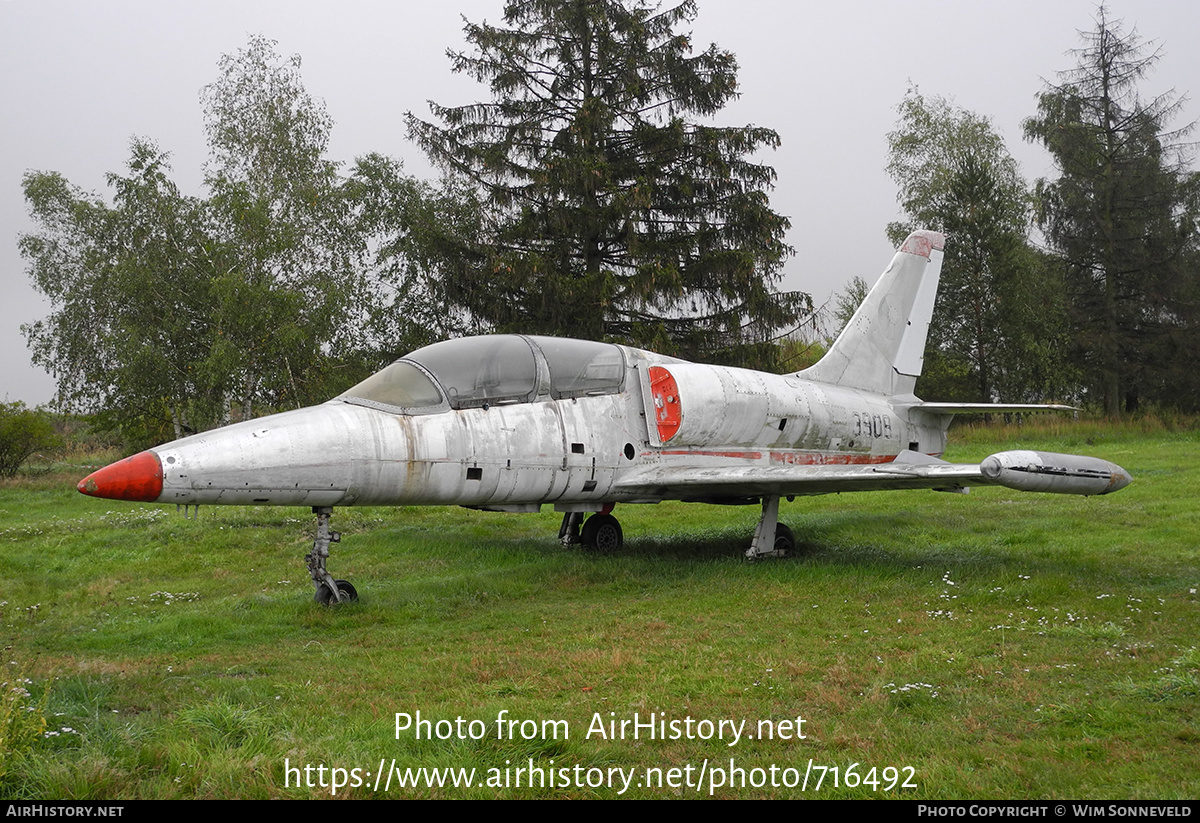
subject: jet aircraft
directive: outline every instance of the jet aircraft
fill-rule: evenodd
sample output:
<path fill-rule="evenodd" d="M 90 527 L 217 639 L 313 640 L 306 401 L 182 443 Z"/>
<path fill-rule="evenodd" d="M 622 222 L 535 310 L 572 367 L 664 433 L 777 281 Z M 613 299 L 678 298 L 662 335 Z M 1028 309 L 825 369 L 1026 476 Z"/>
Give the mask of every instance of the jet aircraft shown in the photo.
<path fill-rule="evenodd" d="M 910 235 L 826 355 L 810 369 L 784 375 L 695 363 L 615 344 L 512 334 L 454 339 L 416 350 L 325 404 L 246 421 L 158 446 L 100 469 L 79 482 L 79 491 L 96 497 L 189 505 L 310 505 L 317 518 L 316 540 L 306 560 L 319 603 L 356 600 L 355 587 L 326 570 L 330 546 L 341 538 L 329 525 L 333 507 L 355 505 L 458 505 L 491 511 L 535 512 L 547 503 L 563 514 L 561 541 L 609 551 L 622 546 L 622 528 L 611 512 L 617 503 L 655 503 L 665 500 L 761 505 L 762 513 L 746 557 L 784 556 L 795 548 L 793 534 L 778 519 L 779 498 L 850 491 L 925 488 L 952 492 L 990 483 L 1018 490 L 1094 495 L 1118 491 L 1131 481 L 1124 469 L 1100 458 L 1019 450 L 995 453 L 978 464 L 952 464 L 941 460 L 953 414 L 1071 407 L 923 402 L 914 395 L 938 282 L 945 238 L 936 232 L 918 231 Z"/>

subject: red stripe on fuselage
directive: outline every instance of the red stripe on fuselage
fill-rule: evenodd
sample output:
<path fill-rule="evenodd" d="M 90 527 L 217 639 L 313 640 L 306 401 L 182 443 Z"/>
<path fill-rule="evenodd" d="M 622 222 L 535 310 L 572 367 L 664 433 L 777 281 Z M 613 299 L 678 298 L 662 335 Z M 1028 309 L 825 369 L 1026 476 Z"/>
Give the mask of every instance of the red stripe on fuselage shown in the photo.
<path fill-rule="evenodd" d="M 663 455 L 680 455 L 703 456 L 710 456 L 757 460 L 762 458 L 762 452 L 724 451 L 686 450 L 673 450 L 659 452 Z"/>
<path fill-rule="evenodd" d="M 770 462 L 774 462 L 796 465 L 863 465 L 888 463 L 895 461 L 896 455 L 874 455 L 810 452 L 774 451 L 769 453 Z M 751 460 L 761 460 L 764 454 L 759 451 L 668 450 L 657 453 L 666 456 L 695 456 L 718 457 Z M 650 456 L 656 452 L 646 452 Z"/>
<path fill-rule="evenodd" d="M 784 452 L 772 451 L 770 455 L 770 461 L 796 465 L 839 465 L 880 464 L 894 462 L 896 455 L 873 455 L 806 452 Z"/>

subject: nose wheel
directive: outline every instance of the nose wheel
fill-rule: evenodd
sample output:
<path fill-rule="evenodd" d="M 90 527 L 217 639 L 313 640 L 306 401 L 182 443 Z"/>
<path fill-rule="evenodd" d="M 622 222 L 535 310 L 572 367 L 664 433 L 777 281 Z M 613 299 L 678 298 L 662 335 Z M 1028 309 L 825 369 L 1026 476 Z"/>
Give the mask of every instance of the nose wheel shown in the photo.
<path fill-rule="evenodd" d="M 312 550 L 305 558 L 306 564 L 315 587 L 314 600 L 318 603 L 329 606 L 359 600 L 354 586 L 345 580 L 335 580 L 328 572 L 326 566 L 330 544 L 340 542 L 341 534 L 331 530 L 329 524 L 332 507 L 313 507 L 313 513 L 317 515 L 317 531 Z"/>
<path fill-rule="evenodd" d="M 358 601 L 358 597 L 355 587 L 346 580 L 334 580 L 337 596 L 327 583 L 320 584 L 316 589 L 314 599 L 318 604 L 329 606 L 342 602 Z"/>

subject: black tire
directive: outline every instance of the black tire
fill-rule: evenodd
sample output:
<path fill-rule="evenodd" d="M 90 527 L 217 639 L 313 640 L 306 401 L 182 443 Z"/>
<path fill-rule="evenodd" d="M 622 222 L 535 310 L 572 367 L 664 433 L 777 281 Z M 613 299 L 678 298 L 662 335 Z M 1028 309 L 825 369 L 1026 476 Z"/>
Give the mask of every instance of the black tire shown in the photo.
<path fill-rule="evenodd" d="M 773 548 L 777 552 L 781 552 L 785 555 L 790 555 L 795 553 L 796 547 L 796 541 L 792 530 L 787 526 L 781 523 L 777 523 L 775 534 L 775 539 Z"/>
<path fill-rule="evenodd" d="M 315 602 L 326 606 L 337 605 L 339 602 L 335 597 L 327 584 L 321 584 L 317 588 L 314 598 Z M 358 600 L 358 595 L 354 586 L 346 580 L 334 580 L 339 592 L 343 598 L 341 602 L 354 602 Z"/>
<path fill-rule="evenodd" d="M 583 525 L 581 533 L 581 542 L 585 548 L 600 553 L 612 553 L 620 550 L 623 543 L 623 535 L 621 527 L 616 518 L 607 514 L 593 514 Z"/>

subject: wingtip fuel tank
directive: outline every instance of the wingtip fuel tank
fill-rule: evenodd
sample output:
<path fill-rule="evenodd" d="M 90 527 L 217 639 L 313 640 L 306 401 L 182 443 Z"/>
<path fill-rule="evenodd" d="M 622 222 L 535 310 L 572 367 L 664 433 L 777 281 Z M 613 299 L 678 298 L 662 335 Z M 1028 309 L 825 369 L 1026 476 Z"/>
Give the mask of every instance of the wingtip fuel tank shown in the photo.
<path fill-rule="evenodd" d="M 985 477 L 1001 486 L 1020 491 L 1088 495 L 1110 494 L 1125 487 L 1132 481 L 1129 473 L 1114 463 L 1095 457 L 1025 450 L 1012 450 L 991 455 L 981 462 L 980 469 Z"/>

